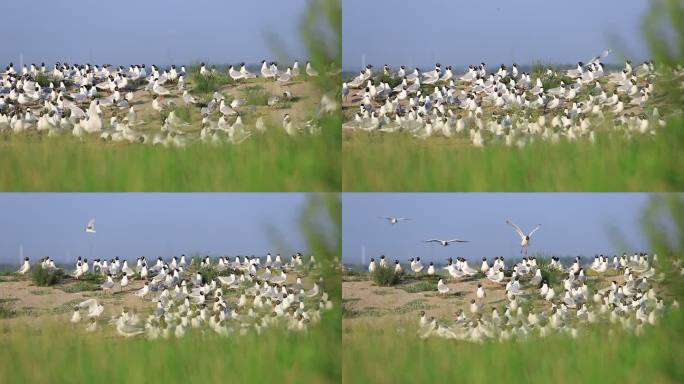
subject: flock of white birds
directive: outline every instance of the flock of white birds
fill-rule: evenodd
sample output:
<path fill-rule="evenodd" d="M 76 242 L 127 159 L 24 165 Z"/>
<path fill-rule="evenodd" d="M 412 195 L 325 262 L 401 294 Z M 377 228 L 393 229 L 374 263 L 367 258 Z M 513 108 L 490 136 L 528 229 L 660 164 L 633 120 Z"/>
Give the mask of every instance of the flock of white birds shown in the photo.
<path fill-rule="evenodd" d="M 208 329 L 222 336 L 241 335 L 253 330 L 259 333 L 268 328 L 278 327 L 294 331 L 306 332 L 309 326 L 318 323 L 323 312 L 331 309 L 334 305 L 323 288 L 323 279 L 314 277 L 319 266 L 313 255 L 306 262 L 299 252 L 286 261 L 279 254 L 274 257 L 269 253 L 265 258 L 236 256 L 233 260 L 223 256 L 214 261 L 208 256 L 197 262 L 193 259 L 188 263 L 185 256 L 174 257 L 166 263 L 160 256 L 152 266 L 144 257 L 138 258 L 134 267 L 130 267 L 127 260 L 95 260 L 91 263 L 79 256 L 71 276 L 78 279 L 89 273 L 101 274 L 105 279 L 100 287 L 106 294 L 115 291 L 134 296 L 142 302 L 148 302 L 151 312 L 146 316 L 124 307 L 121 313 L 113 315 L 109 321 L 99 321 L 104 318 L 105 306 L 95 298 L 88 299 L 75 306 L 69 322 L 76 324 L 85 323 L 85 330 L 93 333 L 107 323 L 112 325 L 118 334 L 125 337 L 144 336 L 150 339 L 173 337 L 181 338 L 192 329 Z M 124 291 L 134 278 L 146 281 L 141 289 Z M 57 268 L 52 258 L 42 258 L 38 266 L 45 269 Z M 207 282 L 200 271 L 212 270 L 218 273 L 217 277 Z M 18 272 L 23 275 L 31 269 L 30 260 L 26 257 Z M 313 283 L 307 288 L 301 280 L 310 274 Z M 188 269 L 197 269 L 196 273 L 189 273 Z"/>
<path fill-rule="evenodd" d="M 252 127 L 243 123 L 241 115 L 252 108 L 244 99 L 237 97 L 228 103 L 223 93 L 216 90 L 208 101 L 189 93 L 186 68 L 173 65 L 165 70 L 155 66 L 138 65 L 122 66 L 56 63 L 51 69 L 44 64 L 25 66 L 17 70 L 11 62 L 0 75 L 0 130 L 15 134 L 34 132 L 43 133 L 50 136 L 72 135 L 76 137 L 97 136 L 108 142 L 131 142 L 180 147 L 197 140 L 214 144 L 242 142 L 254 133 L 264 133 L 267 129 L 267 123 L 260 115 Z M 297 61 L 283 72 L 274 62 L 263 61 L 259 74 L 249 72 L 243 62 L 238 69 L 231 65 L 226 75 L 238 83 L 253 81 L 257 77 L 274 81 L 286 86 L 294 80 L 303 78 Z M 196 105 L 202 117 L 200 134 L 188 131 L 192 125 L 177 116 L 173 108 L 182 105 Z M 315 121 L 296 122 L 287 114 L 283 114 L 282 127 L 289 136 L 307 132 L 316 133 L 319 129 Z M 158 122 L 141 120 L 137 115 L 151 95 L 151 108 L 160 113 L 169 113 Z M 292 91 L 286 90 L 282 96 L 271 95 L 267 102 L 270 107 L 293 99 Z M 321 101 L 320 112 L 329 112 L 337 108 L 336 103 L 325 94 Z M 216 76 L 217 70 L 201 63 L 198 76 Z M 308 62 L 304 71 L 309 76 L 318 76 L 318 72 Z M 142 129 L 143 125 L 159 129 Z M 108 122 L 103 112 L 109 112 Z"/>
<path fill-rule="evenodd" d="M 612 261 L 605 255 L 596 255 L 590 265 L 583 265 L 578 257 L 568 266 L 563 266 L 560 259 L 553 257 L 546 266 L 538 265 L 536 257 L 525 257 L 507 270 L 504 257 L 496 257 L 491 265 L 484 257 L 479 269 L 470 267 L 465 259 L 460 258 L 454 263 L 450 258 L 447 266 L 448 276 L 439 279 L 436 290 L 439 295 L 448 295 L 451 289 L 445 281 L 450 277 L 456 281 L 465 278 L 473 278 L 482 273 L 485 277 L 479 283 L 467 311 L 459 310 L 451 321 L 440 321 L 421 312 L 418 333 L 421 338 L 435 337 L 475 342 L 482 342 L 488 339 L 502 341 L 513 339 L 522 341 L 530 336 L 544 337 L 554 333 L 565 333 L 577 338 L 582 326 L 604 323 L 610 325 L 610 333 L 619 328 L 642 336 L 645 325 L 656 325 L 667 306 L 661 295 L 666 294 L 658 284 L 664 280 L 664 274 L 653 267 L 658 264 L 657 254 L 650 256 L 644 252 L 631 255 L 613 256 Z M 487 291 L 503 289 L 505 293 L 504 304 L 486 303 Z M 542 270 L 560 272 L 564 277 L 556 288 L 543 278 Z M 684 276 L 684 266 L 678 261 L 673 263 L 672 270 Z M 598 284 L 589 284 L 595 288 L 611 278 L 609 286 L 592 290 L 586 282 L 593 280 Z M 674 299 L 666 304 L 678 309 L 679 303 Z"/>
<path fill-rule="evenodd" d="M 576 257 L 570 266 L 564 266 L 559 258 L 553 257 L 544 265 L 538 264 L 536 257 L 528 257 L 527 252 L 533 234 L 541 228 L 540 223 L 527 233 L 517 225 L 507 220 L 519 237 L 521 250 L 526 255 L 508 269 L 504 257 L 495 257 L 491 263 L 484 257 L 479 268 L 470 266 L 465 258 L 449 258 L 443 274 L 432 261 L 426 267 L 418 257 L 409 259 L 409 273 L 416 277 L 423 274 L 438 277 L 436 293 L 447 297 L 453 289 L 448 284 L 449 279 L 455 282 L 479 279 L 476 291 L 467 311 L 459 310 L 452 321 L 440 321 L 421 312 L 418 333 L 421 338 L 434 337 L 479 342 L 489 339 L 501 341 L 513 339 L 521 340 L 533 335 L 544 337 L 554 332 L 564 332 L 576 338 L 582 325 L 606 323 L 642 335 L 646 324 L 655 325 L 667 307 L 662 296 L 668 294 L 658 285 L 666 276 L 654 268 L 659 262 L 656 254 L 638 253 L 612 257 L 596 255 L 590 265 L 583 265 L 580 257 Z M 393 267 L 382 254 L 378 263 L 371 259 L 367 270 L 371 276 L 381 268 L 393 269 L 395 273 L 404 273 L 404 267 L 396 259 Z M 487 300 L 487 290 L 504 290 L 504 304 L 497 307 L 497 302 Z M 679 258 L 669 268 L 673 275 L 684 276 L 684 266 Z M 412 219 L 403 217 L 379 217 L 393 225 Z M 561 274 L 562 280 L 556 287 L 548 281 L 548 273 Z M 451 242 L 466 242 L 461 240 L 447 240 L 432 239 L 426 240 L 446 247 Z M 668 305 L 679 308 L 679 303 L 674 298 Z M 606 287 L 609 278 L 614 279 Z"/>
<path fill-rule="evenodd" d="M 621 71 L 611 72 L 605 69 L 601 60 L 611 53 L 607 50 L 585 63 L 579 62 L 575 68 L 567 70 L 547 68 L 534 79 L 530 74 L 519 71 L 515 63 L 509 69 L 505 64 L 491 72 L 484 63 L 469 66 L 459 77 L 450 66 L 443 67 L 439 62 L 431 71 L 422 72 L 417 68 L 411 71 L 402 66 L 395 72 L 387 64 L 379 74 L 373 73 L 373 66 L 369 65 L 348 82 L 342 83 L 343 104 L 358 108 L 354 116 L 343 124 L 344 129 L 372 132 L 409 134 L 421 140 L 436 136 L 464 139 L 476 147 L 499 143 L 509 146 L 523 147 L 536 140 L 552 142 L 585 140 L 594 143 L 599 129 L 629 137 L 640 135 L 652 136 L 666 123 L 657 107 L 651 104 L 657 72 L 653 62 L 646 62 L 634 67 L 628 60 Z M 401 83 L 392 87 L 389 83 L 390 79 Z M 544 88 L 544 83 L 555 85 L 549 89 Z M 680 77 L 684 72 L 680 69 L 676 76 Z"/>

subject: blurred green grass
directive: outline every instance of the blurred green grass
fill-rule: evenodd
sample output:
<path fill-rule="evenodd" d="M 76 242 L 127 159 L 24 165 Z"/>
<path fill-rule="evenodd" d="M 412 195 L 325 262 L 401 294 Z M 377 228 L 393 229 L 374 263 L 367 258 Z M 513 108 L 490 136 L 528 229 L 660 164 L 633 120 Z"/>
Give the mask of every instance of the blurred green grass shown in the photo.
<path fill-rule="evenodd" d="M 250 86 L 243 89 L 243 94 L 248 105 L 252 105 L 263 106 L 267 105 L 269 97 L 272 95 L 261 86 Z"/>
<path fill-rule="evenodd" d="M 557 335 L 520 342 L 513 341 L 504 343 L 488 342 L 481 344 L 467 343 L 436 339 L 421 340 L 414 333 L 400 334 L 390 331 L 397 328 L 393 323 L 382 327 L 386 332 L 359 328 L 343 335 L 343 383 L 400 383 L 404 382 L 427 383 L 448 381 L 470 383 L 489 382 L 518 383 L 681 383 L 684 378 L 684 350 L 681 346 L 684 333 L 684 315 L 679 311 L 666 318 L 657 326 L 648 328 L 642 337 L 618 333 L 612 336 L 598 328 L 581 333 L 577 339 L 562 335 Z M 372 362 L 382 362 L 382 368 L 376 365 Z"/>
<path fill-rule="evenodd" d="M 226 85 L 230 85 L 235 83 L 233 79 L 225 73 L 216 72 L 205 75 L 200 74 L 200 64 L 192 64 L 189 69 L 189 79 L 192 85 L 191 90 L 193 93 L 197 93 L 205 95 L 219 90 Z"/>
<path fill-rule="evenodd" d="M 276 382 L 287 383 L 327 383 L 339 381 L 341 368 L 339 335 L 340 319 L 339 307 L 323 315 L 320 323 L 310 327 L 308 334 L 303 334 L 274 330 L 259 335 L 255 333 L 239 336 L 219 337 L 210 331 L 187 334 L 184 338 L 149 341 L 144 339 L 124 339 L 118 337 L 84 333 L 82 329 L 65 328 L 66 319 L 41 323 L 40 331 L 36 332 L 16 322 L 1 328 L 0 369 L 3 383 L 88 383 L 103 381 L 125 383 L 161 382 L 168 383 L 185 382 L 200 383 L 229 382 L 252 383 Z M 338 340 L 332 337 L 337 330 Z"/>
<path fill-rule="evenodd" d="M 630 140 L 614 136 L 598 135 L 596 145 L 585 142 L 575 144 L 566 142 L 553 145 L 546 143 L 534 143 L 522 149 L 492 146 L 481 149 L 463 145 L 453 145 L 446 139 L 437 138 L 421 142 L 412 137 L 398 134 L 378 136 L 363 133 L 345 134 L 343 141 L 343 191 L 508 191 L 551 191 L 678 191 L 684 189 L 684 157 L 679 156 L 684 145 L 684 118 L 671 118 L 654 138 L 634 138 Z"/>
<path fill-rule="evenodd" d="M 0 175 L 0 190 L 11 191 L 224 191 L 335 191 L 340 189 L 341 170 L 340 166 L 339 119 L 334 116 L 323 116 L 320 121 L 323 131 L 317 136 L 302 135 L 291 139 L 275 128 L 266 135 L 256 135 L 239 145 L 214 146 L 197 143 L 182 149 L 146 146 L 139 144 L 102 144 L 97 138 L 83 142 L 71 137 L 51 138 L 7 137 L 0 139 L 0 157 L 3 162 L 3 171 Z"/>

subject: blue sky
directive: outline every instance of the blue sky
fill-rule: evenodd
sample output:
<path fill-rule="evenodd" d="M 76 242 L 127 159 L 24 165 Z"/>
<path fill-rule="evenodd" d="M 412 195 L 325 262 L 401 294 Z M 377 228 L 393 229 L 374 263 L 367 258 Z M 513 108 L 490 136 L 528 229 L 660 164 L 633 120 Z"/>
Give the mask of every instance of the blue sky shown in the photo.
<path fill-rule="evenodd" d="M 71 261 L 80 255 L 88 258 L 92 249 L 92 257 L 111 258 L 117 256 L 133 259 L 142 255 L 154 258 L 158 256 L 168 257 L 182 253 L 203 252 L 214 255 L 256 254 L 263 255 L 267 252 L 306 251 L 306 242 L 299 232 L 298 220 L 300 212 L 308 195 L 297 193 L 89 193 L 0 193 L 0 263 L 19 262 L 19 247 L 23 245 L 24 254 L 34 260 L 46 255 L 58 261 Z M 276 247 L 271 234 L 273 230 L 277 231 L 289 247 L 285 249 Z M 88 234 L 83 230 L 91 217 L 96 219 L 96 234 Z"/>
<path fill-rule="evenodd" d="M 423 260 L 444 262 L 445 258 L 459 256 L 474 260 L 499 256 L 520 257 L 519 237 L 505 221 L 509 219 L 528 231 L 538 224 L 543 226 L 533 237 L 529 252 L 567 256 L 581 255 L 592 256 L 597 253 L 614 253 L 620 251 L 623 240 L 630 249 L 647 250 L 648 243 L 640 231 L 639 219 L 649 194 L 629 193 L 371 193 L 344 193 L 343 198 L 343 260 L 348 263 L 359 263 L 362 259 L 362 247 L 365 247 L 366 261 L 383 254 L 392 260 L 397 259 L 404 262 L 413 256 L 419 256 Z M 422 241 L 430 238 L 452 239 L 457 238 L 472 241 L 465 244 L 456 244 L 445 247 Z M 392 226 L 377 216 L 400 216 L 413 219 Z"/>
<path fill-rule="evenodd" d="M 527 0 L 523 1 L 489 0 L 465 1 L 433 0 L 410 1 L 406 0 L 343 0 L 343 68 L 348 69 L 360 68 L 364 54 L 366 63 L 417 66 L 432 66 L 436 62 L 458 66 L 459 71 L 469 64 L 477 64 L 483 61 L 493 69 L 502 63 L 531 64 L 538 59 L 548 63 L 569 64 L 587 60 L 608 48 L 614 48 L 613 61 L 622 62 L 619 51 L 636 60 L 646 60 L 648 55 L 640 31 L 641 21 L 649 0 L 575 0 L 569 1 Z"/>
<path fill-rule="evenodd" d="M 252 1 L 182 0 L 150 1 L 119 0 L 115 2 L 83 0 L 31 0 L 30 5 L 24 1 L 6 1 L 1 5 L 3 21 L 0 25 L 0 34 L 3 38 L 0 60 L 3 69 L 11 60 L 18 66 L 21 53 L 26 63 L 45 61 L 49 66 L 56 61 L 122 64 L 144 63 L 149 64 L 185 64 L 202 60 L 213 63 L 256 62 L 271 58 L 273 51 L 269 41 L 271 34 L 284 43 L 289 55 L 301 58 L 306 53 L 299 40 L 298 25 L 309 0 L 268 0 Z"/>

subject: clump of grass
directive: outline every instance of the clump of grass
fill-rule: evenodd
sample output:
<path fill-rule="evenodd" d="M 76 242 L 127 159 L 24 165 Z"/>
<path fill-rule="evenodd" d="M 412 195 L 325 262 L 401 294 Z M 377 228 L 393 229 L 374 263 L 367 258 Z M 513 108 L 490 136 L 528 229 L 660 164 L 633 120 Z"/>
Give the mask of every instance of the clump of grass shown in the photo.
<path fill-rule="evenodd" d="M 356 314 L 354 307 L 350 304 L 358 301 L 361 299 L 355 298 L 351 299 L 342 299 L 342 317 L 345 318 L 349 318 L 354 317 L 355 312 Z"/>
<path fill-rule="evenodd" d="M 371 317 L 380 317 L 386 315 L 389 310 L 372 307 L 367 307 L 358 309 L 350 307 L 345 307 L 343 310 L 343 317 L 346 318 Z"/>
<path fill-rule="evenodd" d="M 192 111 L 190 105 L 179 105 L 174 108 L 175 115 L 182 120 L 189 123 L 191 122 Z"/>
<path fill-rule="evenodd" d="M 382 267 L 378 267 L 370 276 L 374 283 L 380 286 L 387 286 L 385 287 L 393 286 L 399 283 L 401 279 L 401 273 L 396 273 L 394 268 Z"/>
<path fill-rule="evenodd" d="M 86 282 L 94 284 L 100 284 L 104 281 L 104 277 L 101 275 L 96 273 L 90 272 L 89 272 L 79 277 L 79 281 L 84 282 Z"/>
<path fill-rule="evenodd" d="M 432 306 L 421 299 L 417 299 L 408 302 L 401 306 L 391 311 L 393 313 L 400 314 L 404 314 L 419 310 L 427 310 L 432 308 Z"/>
<path fill-rule="evenodd" d="M 541 60 L 536 60 L 532 65 L 531 69 L 530 74 L 532 78 L 539 78 L 543 76 L 547 68 Z"/>
<path fill-rule="evenodd" d="M 419 281 L 427 281 L 436 284 L 441 277 L 442 276 L 436 275 L 421 274 L 417 274 L 413 276 L 410 277 L 414 280 Z"/>
<path fill-rule="evenodd" d="M 212 267 L 203 267 L 198 269 L 198 271 L 202 277 L 204 282 L 208 282 L 214 280 L 218 275 L 219 277 L 219 271 Z"/>
<path fill-rule="evenodd" d="M 421 281 L 413 284 L 403 285 L 399 286 L 399 288 L 409 293 L 414 293 L 430 291 L 436 291 L 436 284 L 429 281 Z"/>
<path fill-rule="evenodd" d="M 8 271 L 10 270 L 6 271 L 0 272 L 0 281 L 14 281 L 21 280 L 24 276 L 14 271 Z"/>
<path fill-rule="evenodd" d="M 538 78 L 542 81 L 542 84 L 545 90 L 558 87 L 561 81 L 563 81 L 567 84 L 573 81 L 568 77 L 561 74 L 555 67 L 550 65 L 545 65 L 542 61 L 537 61 L 533 65 L 530 74 L 533 82 Z M 548 69 L 552 69 L 553 73 L 552 75 L 548 75 L 547 72 Z"/>
<path fill-rule="evenodd" d="M 365 273 L 356 270 L 350 269 L 346 269 L 342 274 L 342 281 L 361 281 L 366 280 L 367 277 Z"/>
<path fill-rule="evenodd" d="M 33 295 L 39 295 L 37 296 L 45 295 L 51 293 L 47 290 L 32 290 L 29 292 Z"/>
<path fill-rule="evenodd" d="M 3 319 L 15 317 L 17 314 L 16 310 L 9 308 L 8 308 L 4 306 L 0 306 L 0 318 L 4 318 Z"/>
<path fill-rule="evenodd" d="M 349 299 L 343 301 L 343 310 L 342 314 L 343 318 L 374 317 L 381 317 L 389 315 L 404 314 L 420 310 L 427 310 L 433 307 L 421 299 L 412 300 L 396 308 L 379 308 L 373 307 L 355 308 L 348 303 L 358 301 L 358 299 Z"/>
<path fill-rule="evenodd" d="M 40 286 L 51 286 L 59 283 L 64 276 L 64 272 L 60 269 L 45 269 L 40 266 L 34 267 L 31 272 L 31 278 L 35 285 Z"/>
<path fill-rule="evenodd" d="M 187 269 L 187 271 L 192 277 L 194 280 L 194 276 L 198 271 L 202 277 L 204 282 L 208 282 L 214 280 L 218 276 L 220 276 L 220 272 L 216 268 L 212 267 L 200 266 L 201 260 L 202 258 L 198 256 L 192 256 L 190 265 Z"/>
<path fill-rule="evenodd" d="M 48 74 L 43 73 L 39 73 L 35 78 L 35 82 L 39 84 L 42 87 L 48 87 L 52 79 Z"/>
<path fill-rule="evenodd" d="M 226 74 L 216 72 L 205 75 L 201 75 L 199 71 L 200 70 L 199 66 L 192 66 L 190 69 L 189 81 L 193 92 L 203 94 L 211 93 L 219 90 L 225 86 L 234 84 L 234 81 Z"/>
<path fill-rule="evenodd" d="M 128 81 L 128 88 L 132 90 L 135 90 L 142 87 L 147 85 L 147 80 L 144 78 L 139 78 L 137 79 Z"/>
<path fill-rule="evenodd" d="M 75 293 L 89 291 L 94 291 L 100 289 L 100 285 L 91 282 L 85 281 L 79 281 L 75 283 L 70 285 L 62 285 L 58 287 L 63 291 L 69 293 Z"/>
<path fill-rule="evenodd" d="M 542 281 L 547 281 L 549 286 L 558 286 L 564 278 L 564 273 L 556 269 L 549 268 L 549 260 L 542 260 L 538 262 L 538 266 L 541 271 L 542 277 Z"/>
<path fill-rule="evenodd" d="M 83 300 L 82 298 L 78 298 L 76 299 L 70 300 L 55 308 L 53 308 L 51 312 L 54 314 L 59 314 L 71 312 L 75 306 L 82 302 Z"/>
<path fill-rule="evenodd" d="M 396 76 L 391 75 L 387 75 L 383 73 L 376 77 L 376 84 L 384 83 L 388 83 L 391 88 L 393 88 L 402 83 L 402 79 Z"/>
<path fill-rule="evenodd" d="M 361 271 L 356 269 L 350 268 L 345 268 L 344 272 L 343 270 L 343 275 L 346 276 L 362 276 L 365 274 Z"/>
<path fill-rule="evenodd" d="M 8 303 L 14 301 L 18 300 L 17 299 L 11 298 L 9 299 L 0 299 L 0 318 L 11 318 L 16 316 L 17 315 L 17 311 L 9 306 Z"/>
<path fill-rule="evenodd" d="M 266 106 L 271 95 L 268 91 L 259 86 L 250 86 L 243 89 L 243 93 L 245 98 L 246 103 L 251 106 Z"/>

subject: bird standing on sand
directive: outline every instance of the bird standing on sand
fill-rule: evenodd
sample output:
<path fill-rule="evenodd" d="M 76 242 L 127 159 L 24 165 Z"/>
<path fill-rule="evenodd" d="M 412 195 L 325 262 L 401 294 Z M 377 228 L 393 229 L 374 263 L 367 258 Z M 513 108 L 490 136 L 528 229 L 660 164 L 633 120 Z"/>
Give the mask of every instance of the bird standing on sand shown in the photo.
<path fill-rule="evenodd" d="M 439 279 L 437 286 L 437 289 L 439 293 L 444 295 L 446 296 L 450 290 L 450 289 L 443 281 L 443 279 Z"/>
<path fill-rule="evenodd" d="M 20 268 L 17 272 L 18 273 L 23 275 L 24 274 L 29 271 L 30 267 L 29 258 L 27 257 L 26 256 Z"/>
<path fill-rule="evenodd" d="M 420 257 L 418 257 L 414 260 L 412 257 L 410 260 L 410 265 L 411 269 L 414 273 L 418 273 L 422 271 L 424 267 L 420 261 Z"/>
<path fill-rule="evenodd" d="M 112 278 L 111 273 L 108 273 L 106 280 L 101 284 L 101 288 L 106 292 L 112 289 L 114 285 L 113 279 Z"/>
<path fill-rule="evenodd" d="M 374 258 L 371 258 L 368 268 L 369 273 L 373 274 L 376 270 L 376 266 Z"/>

